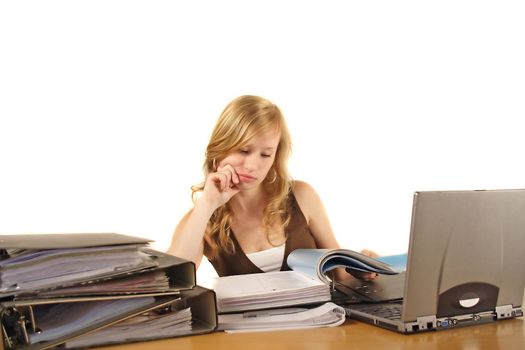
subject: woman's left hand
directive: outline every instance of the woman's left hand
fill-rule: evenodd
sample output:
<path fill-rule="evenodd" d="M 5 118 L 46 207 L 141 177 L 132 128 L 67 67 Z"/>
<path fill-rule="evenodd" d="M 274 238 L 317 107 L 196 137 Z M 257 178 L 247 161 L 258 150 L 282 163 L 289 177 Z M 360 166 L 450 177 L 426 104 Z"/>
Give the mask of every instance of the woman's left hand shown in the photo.
<path fill-rule="evenodd" d="M 377 278 L 378 274 L 377 273 L 369 272 L 359 272 L 351 271 L 347 270 L 347 272 L 351 274 L 353 276 L 364 281 L 371 281 Z M 360 253 L 367 256 L 374 258 L 380 257 L 379 256 L 379 255 L 371 250 L 365 249 L 360 252 Z"/>

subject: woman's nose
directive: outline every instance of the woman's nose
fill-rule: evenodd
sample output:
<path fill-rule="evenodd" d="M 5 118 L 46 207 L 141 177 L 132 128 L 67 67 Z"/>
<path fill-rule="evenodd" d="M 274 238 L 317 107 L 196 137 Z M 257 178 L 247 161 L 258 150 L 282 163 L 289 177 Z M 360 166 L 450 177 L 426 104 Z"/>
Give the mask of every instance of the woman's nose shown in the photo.
<path fill-rule="evenodd" d="M 257 166 L 258 160 L 256 156 L 252 154 L 247 157 L 244 158 L 244 162 L 243 166 L 248 170 L 253 170 L 257 168 Z"/>

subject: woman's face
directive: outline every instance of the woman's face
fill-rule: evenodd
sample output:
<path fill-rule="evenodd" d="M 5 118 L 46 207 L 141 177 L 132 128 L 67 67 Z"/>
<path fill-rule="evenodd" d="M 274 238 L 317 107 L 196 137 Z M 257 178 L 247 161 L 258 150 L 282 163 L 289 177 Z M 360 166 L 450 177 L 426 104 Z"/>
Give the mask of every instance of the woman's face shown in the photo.
<path fill-rule="evenodd" d="M 239 177 L 240 182 L 237 186 L 242 190 L 254 188 L 263 182 L 273 164 L 280 138 L 280 133 L 274 130 L 269 130 L 255 135 L 249 143 L 240 149 L 235 150 L 219 162 L 218 166 L 222 167 L 228 164 L 234 168 Z"/>

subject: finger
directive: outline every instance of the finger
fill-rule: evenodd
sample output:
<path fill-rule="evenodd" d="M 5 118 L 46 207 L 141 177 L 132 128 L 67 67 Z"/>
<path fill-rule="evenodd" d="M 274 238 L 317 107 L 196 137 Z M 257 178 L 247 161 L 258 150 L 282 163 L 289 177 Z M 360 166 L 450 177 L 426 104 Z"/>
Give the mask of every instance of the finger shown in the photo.
<path fill-rule="evenodd" d="M 361 252 L 361 254 L 374 258 L 378 257 L 380 256 L 376 253 L 372 251 L 367 249 L 363 249 Z"/>
<path fill-rule="evenodd" d="M 216 173 L 223 174 L 227 176 L 227 180 L 226 184 L 223 189 L 224 190 L 232 186 L 231 183 L 235 183 L 235 177 L 237 176 L 234 169 L 231 165 L 227 164 L 222 165 L 220 164 L 217 169 Z"/>
<path fill-rule="evenodd" d="M 345 271 L 354 277 L 364 281 L 371 281 L 378 277 L 378 275 L 377 273 L 369 272 L 357 271 L 347 268 L 346 267 Z"/>
<path fill-rule="evenodd" d="M 212 180 L 215 184 L 217 188 L 220 192 L 224 192 L 229 186 L 229 182 L 230 183 L 228 174 L 222 172 L 218 172 L 210 175 L 210 176 Z"/>
<path fill-rule="evenodd" d="M 235 184 L 238 184 L 240 181 L 239 177 L 234 167 L 229 164 L 224 164 L 224 165 L 219 167 L 218 170 L 218 171 L 222 172 L 224 171 L 229 173 L 231 181 Z"/>
<path fill-rule="evenodd" d="M 362 249 L 364 250 L 361 250 L 361 254 L 365 255 L 366 256 L 370 256 L 370 251 L 366 249 Z"/>
<path fill-rule="evenodd" d="M 221 176 L 225 176 L 226 180 L 227 180 L 228 186 L 229 188 L 229 183 L 231 182 L 232 174 L 230 169 L 226 168 L 219 168 L 217 172 L 217 174 L 221 174 Z"/>
<path fill-rule="evenodd" d="M 366 282 L 371 281 L 371 278 L 369 273 L 362 273 L 355 276 L 357 277 L 357 278 L 361 280 L 366 281 Z"/>
<path fill-rule="evenodd" d="M 366 281 L 371 281 L 375 279 L 376 277 L 377 279 L 378 274 L 376 273 L 367 273 L 363 275 L 363 279 Z"/>
<path fill-rule="evenodd" d="M 239 192 L 240 192 L 240 189 L 238 187 L 234 186 L 232 186 L 228 191 L 231 195 L 230 199 L 232 197 Z"/>

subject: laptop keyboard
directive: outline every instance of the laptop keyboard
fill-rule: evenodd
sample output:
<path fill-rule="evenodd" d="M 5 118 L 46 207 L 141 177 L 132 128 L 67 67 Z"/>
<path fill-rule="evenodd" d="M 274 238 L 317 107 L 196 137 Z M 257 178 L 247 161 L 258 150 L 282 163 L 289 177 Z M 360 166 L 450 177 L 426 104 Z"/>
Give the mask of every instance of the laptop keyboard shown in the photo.
<path fill-rule="evenodd" d="M 376 316 L 391 320 L 400 320 L 401 318 L 402 306 L 402 302 L 394 302 L 392 303 L 370 304 L 362 304 L 352 305 L 348 307 L 349 309 L 364 312 Z"/>

